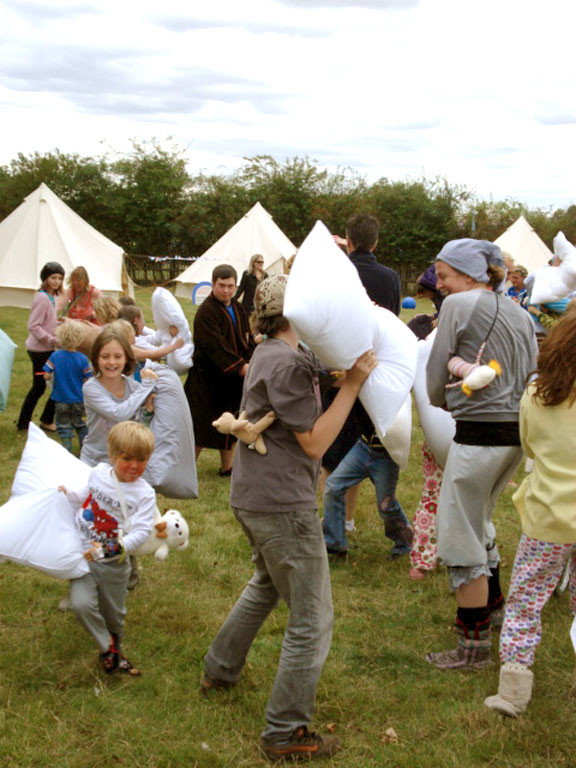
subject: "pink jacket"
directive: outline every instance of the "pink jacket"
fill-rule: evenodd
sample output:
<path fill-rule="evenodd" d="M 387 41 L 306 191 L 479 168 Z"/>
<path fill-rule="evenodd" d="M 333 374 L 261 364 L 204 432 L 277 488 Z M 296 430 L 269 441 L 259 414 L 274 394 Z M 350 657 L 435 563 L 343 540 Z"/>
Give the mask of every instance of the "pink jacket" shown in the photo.
<path fill-rule="evenodd" d="M 28 324 L 29 335 L 25 343 L 26 349 L 32 352 L 42 352 L 54 350 L 57 345 L 57 340 L 55 334 L 57 323 L 57 313 L 56 308 L 50 300 L 49 296 L 44 292 L 37 292 L 32 302 Z"/>

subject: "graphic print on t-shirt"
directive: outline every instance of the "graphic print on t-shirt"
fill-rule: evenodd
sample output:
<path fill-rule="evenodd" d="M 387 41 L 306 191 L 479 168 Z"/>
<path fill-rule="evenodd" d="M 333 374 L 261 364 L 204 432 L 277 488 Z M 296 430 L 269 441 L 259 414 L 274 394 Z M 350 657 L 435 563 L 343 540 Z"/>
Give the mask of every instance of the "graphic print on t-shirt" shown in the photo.
<path fill-rule="evenodd" d="M 90 493 L 82 507 L 81 522 L 82 533 L 87 537 L 95 541 L 104 542 L 108 540 L 118 538 L 118 521 L 101 508 Z"/>

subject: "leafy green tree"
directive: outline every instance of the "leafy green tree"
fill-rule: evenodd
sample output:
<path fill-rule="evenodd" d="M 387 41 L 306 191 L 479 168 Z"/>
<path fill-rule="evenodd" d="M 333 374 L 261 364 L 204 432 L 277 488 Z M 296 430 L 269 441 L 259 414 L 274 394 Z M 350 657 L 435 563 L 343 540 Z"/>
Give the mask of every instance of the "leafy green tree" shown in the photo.
<path fill-rule="evenodd" d="M 34 153 L 28 156 L 20 154 L 6 166 L 0 169 L 0 218 L 4 218 L 43 182 L 77 213 L 98 229 L 105 233 L 109 222 L 114 183 L 110 177 L 105 159 L 83 158 L 76 154 L 64 154 L 57 149 L 46 154 Z"/>
<path fill-rule="evenodd" d="M 415 271 L 422 271 L 434 258 L 445 242 L 455 236 L 460 209 L 467 196 L 467 191 L 459 187 L 451 187 L 444 179 L 401 182 L 391 182 L 384 178 L 371 186 L 366 197 L 366 209 L 380 220 L 380 235 L 377 255 L 386 264 L 405 272 L 407 264 Z"/>
<path fill-rule="evenodd" d="M 183 150 L 174 147 L 164 148 L 156 141 L 147 142 L 132 142 L 132 152 L 110 163 L 110 169 L 116 180 L 116 185 L 113 215 L 117 241 L 129 252 L 152 255 L 176 255 L 186 251 L 185 238 L 185 228 L 180 213 L 187 200 L 187 193 L 190 186 L 190 180 L 183 155 Z"/>

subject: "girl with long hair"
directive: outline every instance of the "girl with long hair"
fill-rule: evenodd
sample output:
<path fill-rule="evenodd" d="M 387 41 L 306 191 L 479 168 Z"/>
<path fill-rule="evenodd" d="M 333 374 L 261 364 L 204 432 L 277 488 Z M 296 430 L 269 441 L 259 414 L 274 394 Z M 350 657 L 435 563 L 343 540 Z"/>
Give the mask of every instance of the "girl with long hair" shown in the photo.
<path fill-rule="evenodd" d="M 566 565 L 570 561 L 570 575 L 571 613 L 576 612 L 576 315 L 571 313 L 554 326 L 542 343 L 538 359 L 537 378 L 528 386 L 520 404 L 520 433 L 525 454 L 534 460 L 534 468 L 512 498 L 522 521 L 522 533 L 515 559 L 500 642 L 501 669 L 498 694 L 485 699 L 486 706 L 508 716 L 516 717 L 526 709 L 531 697 L 533 681 L 532 665 L 542 631 L 541 612 L 558 584 Z"/>

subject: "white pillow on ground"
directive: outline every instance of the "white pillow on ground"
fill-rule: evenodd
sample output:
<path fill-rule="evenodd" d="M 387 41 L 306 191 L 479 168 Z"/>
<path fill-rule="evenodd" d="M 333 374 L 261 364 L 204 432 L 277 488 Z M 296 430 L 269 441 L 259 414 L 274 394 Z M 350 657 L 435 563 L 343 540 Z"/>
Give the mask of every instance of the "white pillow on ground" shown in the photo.
<path fill-rule="evenodd" d="M 373 348 L 379 363 L 361 389 L 360 399 L 372 421 L 381 441 L 409 394 L 415 376 L 417 360 L 417 342 L 413 333 L 392 313 L 373 304 L 368 296 L 353 264 L 334 242 L 331 235 L 323 223 L 318 221 L 299 249 L 289 276 L 284 303 L 284 311 L 297 333 L 327 367 L 348 370 L 363 353 Z"/>
<path fill-rule="evenodd" d="M 169 332 L 169 326 L 175 326 L 178 330 L 178 336 L 184 341 L 184 346 L 168 355 L 166 359 L 168 365 L 180 375 L 185 374 L 192 366 L 192 358 L 194 347 L 188 321 L 178 301 L 171 292 L 164 288 L 157 286 L 152 295 L 152 309 L 154 320 L 159 332 L 160 347 L 173 343 L 174 339 Z"/>
<path fill-rule="evenodd" d="M 31 493 L 49 488 L 54 489 L 61 485 L 68 489 L 81 488 L 87 483 L 91 468 L 78 459 L 55 440 L 49 437 L 32 422 L 29 426 L 27 440 L 14 479 L 11 491 L 12 497 Z"/>
<path fill-rule="evenodd" d="M 60 579 L 72 579 L 84 576 L 89 570 L 87 562 L 83 557 L 81 539 L 74 522 L 74 510 L 63 493 L 53 488 L 13 497 L 0 508 L 0 555 L 11 561 L 38 569 Z"/>
<path fill-rule="evenodd" d="M 435 328 L 426 339 L 418 341 L 418 366 L 413 389 L 419 420 L 428 446 L 440 467 L 445 468 L 448 453 L 455 431 L 455 422 L 452 416 L 448 411 L 431 405 L 427 392 L 426 381 L 426 368 L 436 332 Z"/>
<path fill-rule="evenodd" d="M 541 304 L 565 298 L 576 289 L 576 248 L 570 243 L 562 232 L 558 232 L 554 239 L 554 253 L 561 259 L 558 267 L 548 266 L 542 267 L 531 273 L 525 282 L 529 289 L 531 304 Z"/>

